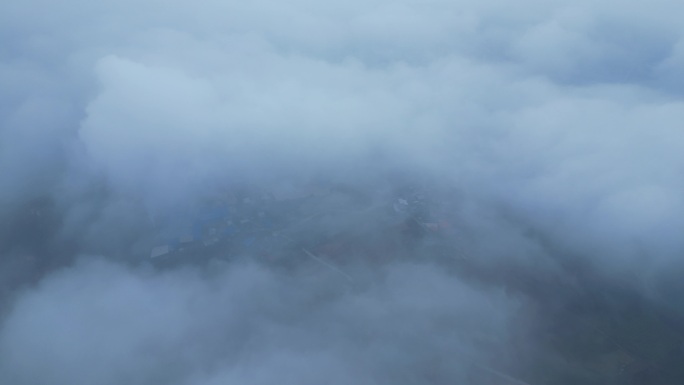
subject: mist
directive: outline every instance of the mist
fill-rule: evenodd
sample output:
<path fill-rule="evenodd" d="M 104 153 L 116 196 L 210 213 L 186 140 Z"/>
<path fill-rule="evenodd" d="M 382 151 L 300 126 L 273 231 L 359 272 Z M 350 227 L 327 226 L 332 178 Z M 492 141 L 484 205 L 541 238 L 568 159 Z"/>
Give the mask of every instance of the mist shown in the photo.
<path fill-rule="evenodd" d="M 185 1 L 53 2 L 33 0 L 0 3 L 0 335 L 0 382 L 11 384 L 264 384 L 273 382 L 299 384 L 680 384 L 684 379 L 684 303 L 681 298 L 684 246 L 684 170 L 683 29 L 677 6 L 661 0 L 644 5 L 601 2 L 401 2 L 215 1 L 198 4 Z"/>

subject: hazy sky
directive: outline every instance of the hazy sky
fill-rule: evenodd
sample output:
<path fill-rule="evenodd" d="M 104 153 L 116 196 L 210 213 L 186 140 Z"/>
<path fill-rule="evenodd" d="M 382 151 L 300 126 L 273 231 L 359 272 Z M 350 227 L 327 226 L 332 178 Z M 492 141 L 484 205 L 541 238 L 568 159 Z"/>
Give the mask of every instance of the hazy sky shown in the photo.
<path fill-rule="evenodd" d="M 324 175 L 375 190 L 382 190 L 386 172 L 427 175 L 461 194 L 458 212 L 448 213 L 468 231 L 468 253 L 485 264 L 515 265 L 550 274 L 559 268 L 546 258 L 553 251 L 588 260 L 601 274 L 628 279 L 637 292 L 681 310 L 684 305 L 671 302 L 669 281 L 682 269 L 684 214 L 684 26 L 680 21 L 683 7 L 671 2 L 555 1 L 296 1 L 77 1 L 8 0 L 0 3 L 0 214 L 13 224 L 32 200 L 45 197 L 55 203 L 58 221 L 43 238 L 72 241 L 70 248 L 44 249 L 32 259 L 70 259 L 69 267 L 41 272 L 37 283 L 10 286 L 0 325 L 0 382 L 15 384 L 383 384 L 468 383 L 470 363 L 490 360 L 492 354 L 513 354 L 507 340 L 520 330 L 521 299 L 495 288 L 467 283 L 432 263 L 397 262 L 375 269 L 355 267 L 359 281 L 351 286 L 328 271 L 286 274 L 248 263 L 222 266 L 213 274 L 187 267 L 161 272 L 122 264 L 105 250 L 133 250 L 138 225 L 222 186 L 249 183 L 267 187 Z M 11 280 L 20 252 L 4 234 L 0 280 Z"/>

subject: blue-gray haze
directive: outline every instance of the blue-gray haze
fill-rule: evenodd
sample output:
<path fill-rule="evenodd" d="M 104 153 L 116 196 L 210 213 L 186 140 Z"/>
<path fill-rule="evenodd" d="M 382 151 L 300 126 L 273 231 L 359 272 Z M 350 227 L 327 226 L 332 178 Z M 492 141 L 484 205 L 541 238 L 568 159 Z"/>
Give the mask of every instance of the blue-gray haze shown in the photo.
<path fill-rule="evenodd" d="M 16 385 L 422 384 L 682 384 L 684 377 L 684 212 L 684 6 L 670 1 L 403 1 L 156 1 L 5 0 L 0 3 L 0 383 Z M 190 223 L 209 198 L 229 200 L 243 222 L 225 221 L 243 232 L 216 246 L 150 258 L 150 253 L 178 223 Z M 431 218 L 405 215 L 413 200 L 430 201 Z M 271 215 L 279 225 L 257 236 L 247 224 Z M 267 209 L 252 200 L 265 195 L 272 197 Z M 273 198 L 289 192 L 305 199 Z"/>

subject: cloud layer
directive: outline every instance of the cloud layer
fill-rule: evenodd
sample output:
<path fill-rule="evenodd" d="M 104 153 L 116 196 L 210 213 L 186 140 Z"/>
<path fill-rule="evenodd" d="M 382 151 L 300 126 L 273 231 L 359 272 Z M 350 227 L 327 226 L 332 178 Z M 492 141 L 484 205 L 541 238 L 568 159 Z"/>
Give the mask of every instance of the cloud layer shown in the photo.
<path fill-rule="evenodd" d="M 515 321 L 535 313 L 519 303 L 542 296 L 535 285 L 556 280 L 557 302 L 588 296 L 582 285 L 615 285 L 639 299 L 682 315 L 677 274 L 682 268 L 684 213 L 684 135 L 680 127 L 684 117 L 684 32 L 677 7 L 664 0 L 642 4 L 549 1 L 499 2 L 402 1 L 342 2 L 209 1 L 200 5 L 185 1 L 54 2 L 36 1 L 0 3 L 0 216 L 7 219 L 0 228 L 0 273 L 0 381 L 17 384 L 216 383 L 484 383 L 483 372 L 527 370 L 508 339 L 527 330 Z M 351 288 L 309 260 L 289 275 L 268 264 L 235 264 L 211 274 L 201 267 L 178 266 L 160 273 L 138 258 L 153 237 L 151 224 L 226 188 L 249 186 L 266 190 L 323 178 L 351 186 L 376 203 L 387 197 L 398 175 L 407 180 L 422 179 L 453 203 L 442 208 L 455 228 L 453 243 L 474 273 L 430 260 L 429 244 L 405 252 L 416 259 L 381 266 L 342 261 L 361 281 Z M 356 232 L 381 233 L 370 211 L 357 219 L 366 227 L 321 221 L 323 228 L 354 227 Z M 532 350 L 542 338 L 536 334 L 525 348 Z"/>
<path fill-rule="evenodd" d="M 282 275 L 251 264 L 227 268 L 214 268 L 211 274 L 189 269 L 162 274 L 129 270 L 103 261 L 88 261 L 54 275 L 21 299 L 4 324 L 0 351 L 4 381 L 31 384 L 50 382 L 58 384 L 79 383 L 115 384 L 123 381 L 139 384 L 291 383 L 412 383 L 428 376 L 439 382 L 465 377 L 475 363 L 486 364 L 490 348 L 501 345 L 507 333 L 505 315 L 513 305 L 500 293 L 487 294 L 471 289 L 434 268 L 405 264 L 395 266 L 353 287 L 324 271 L 316 274 Z"/>

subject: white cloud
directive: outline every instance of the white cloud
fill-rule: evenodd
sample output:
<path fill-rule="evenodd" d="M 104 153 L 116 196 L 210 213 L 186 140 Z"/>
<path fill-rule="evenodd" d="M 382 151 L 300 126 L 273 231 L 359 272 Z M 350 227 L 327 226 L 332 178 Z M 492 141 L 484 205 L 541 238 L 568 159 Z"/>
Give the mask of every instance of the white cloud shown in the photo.
<path fill-rule="evenodd" d="M 684 144 L 681 69 L 684 32 L 677 7 L 666 1 L 639 3 L 542 1 L 506 2 L 397 1 L 347 2 L 210 1 L 200 5 L 186 1 L 53 2 L 37 1 L 0 3 L 0 182 L 0 213 L 13 213 L 36 197 L 50 197 L 59 204 L 54 238 L 69 237 L 76 244 L 54 252 L 71 254 L 121 242 L 121 250 L 131 250 L 147 214 L 190 202 L 220 184 L 250 181 L 264 184 L 325 174 L 354 180 L 371 190 L 380 189 L 385 169 L 430 175 L 462 194 L 462 212 L 451 212 L 480 261 L 487 266 L 533 266 L 546 273 L 559 269 L 547 254 L 555 250 L 592 261 L 603 273 L 624 277 L 638 272 L 647 286 L 675 267 L 682 250 Z M 326 334 L 303 319 L 259 296 L 255 309 L 242 303 L 251 299 L 224 290 L 292 293 L 272 272 L 240 271 L 264 285 L 262 289 L 238 278 L 234 287 L 222 280 L 210 283 L 195 275 L 146 275 L 107 264 L 84 265 L 55 275 L 19 299 L 2 330 L 4 352 L 12 364 L 3 369 L 19 383 L 40 383 L 48 372 L 54 383 L 163 382 L 156 369 L 174 367 L 197 383 L 229 381 L 265 383 L 273 379 L 253 362 L 199 369 L 194 359 L 226 356 L 202 329 L 204 320 L 187 313 L 195 299 L 208 320 L 230 321 L 213 303 L 247 309 L 241 323 L 260 311 L 268 312 L 275 340 L 294 343 L 282 329 L 291 326 L 308 341 L 325 340 Z M 411 319 L 411 309 L 434 315 L 444 303 L 475 310 L 477 320 L 508 313 L 478 309 L 469 298 L 426 298 L 421 288 L 386 282 L 348 300 L 337 296 L 322 312 L 325 319 L 358 310 L 348 321 L 355 326 L 366 324 L 382 336 L 372 346 L 385 361 L 363 367 L 355 355 L 372 360 L 360 347 L 337 336 L 334 347 L 317 349 L 316 362 L 349 383 L 348 367 L 361 365 L 376 382 L 396 383 L 391 360 L 419 366 L 414 355 L 391 356 L 389 349 L 413 349 L 418 342 L 401 340 L 397 347 L 381 328 L 392 317 L 375 313 L 387 301 L 389 309 Z M 294 381 L 321 381 L 324 374 L 307 372 L 305 362 L 313 357 L 304 347 L 286 351 L 257 343 L 258 358 Z M 493 298 L 441 273 L 406 273 L 402 281 L 428 284 L 427 292 L 462 291 L 478 300 Z M 402 325 L 419 326 L 415 336 L 430 336 L 429 352 L 450 351 L 431 337 L 433 324 L 414 319 Z M 142 359 L 145 349 L 182 352 L 189 337 L 199 335 L 190 358 L 179 353 L 160 353 L 160 358 Z M 0 253 L 21 249 L 2 231 Z M 224 339 L 243 331 L 257 333 L 243 323 L 227 331 Z M 90 363 L 89 377 L 81 377 L 82 362 Z M 151 308 L 159 311 L 142 320 L 137 315 Z M 455 371 L 443 375 L 453 382 L 463 373 Z M 39 350 L 45 339 L 58 351 Z M 341 336 L 361 330 L 350 326 Z M 84 333 L 89 338 L 72 338 L 72 333 Z M 34 358 L 44 370 L 33 371 Z"/>
<path fill-rule="evenodd" d="M 56 273 L 35 290 L 23 296 L 5 323 L 0 336 L 0 379 L 19 384 L 114 384 L 123 381 L 135 384 L 210 384 L 234 381 L 248 384 L 283 383 L 343 383 L 361 378 L 370 383 L 409 383 L 431 369 L 431 362 L 445 355 L 451 356 L 450 369 L 442 368 L 432 375 L 453 377 L 459 368 L 465 373 L 475 359 L 480 365 L 488 362 L 487 344 L 500 345 L 507 334 L 507 313 L 516 309 L 503 296 L 474 290 L 432 267 L 399 264 L 350 290 L 345 282 L 328 277 L 286 276 L 252 265 L 240 265 L 208 275 L 197 270 L 189 269 L 161 274 L 126 269 L 103 261 L 89 261 Z M 412 349 L 421 349 L 421 354 L 415 355 Z"/>

